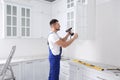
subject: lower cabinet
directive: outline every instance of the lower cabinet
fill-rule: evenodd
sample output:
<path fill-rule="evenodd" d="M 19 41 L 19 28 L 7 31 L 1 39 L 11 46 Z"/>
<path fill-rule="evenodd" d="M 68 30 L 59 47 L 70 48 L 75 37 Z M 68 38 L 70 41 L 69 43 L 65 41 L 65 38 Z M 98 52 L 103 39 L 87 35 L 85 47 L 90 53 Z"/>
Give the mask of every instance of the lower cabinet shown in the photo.
<path fill-rule="evenodd" d="M 49 68 L 49 64 L 47 59 L 41 59 L 39 60 L 34 60 L 21 62 L 13 63 L 11 65 L 15 76 L 16 80 L 48 80 Z"/>
<path fill-rule="evenodd" d="M 59 75 L 60 80 L 69 80 L 69 75 L 70 77 L 69 73 L 70 67 L 68 62 L 66 61 L 61 61 L 60 64 L 61 62 L 60 69 L 60 77 Z"/>
<path fill-rule="evenodd" d="M 120 71 L 118 71 L 116 72 L 119 73 L 119 74 L 116 75 L 118 76 L 116 76 L 114 71 L 114 73 L 110 71 L 105 71 L 107 70 L 103 71 L 99 71 L 88 67 L 81 64 L 79 64 L 72 62 L 66 61 L 67 62 L 65 63 L 65 61 L 62 61 L 61 62 L 61 69 L 60 80 L 120 80 L 120 76 L 119 75 L 120 73 Z M 68 63 L 67 65 L 66 63 Z"/>
<path fill-rule="evenodd" d="M 33 77 L 33 66 L 34 62 L 32 61 L 26 61 L 28 62 L 23 62 L 22 65 L 22 80 L 34 80 Z"/>
<path fill-rule="evenodd" d="M 78 71 L 76 66 L 74 66 L 70 65 L 70 76 L 69 80 L 77 80 L 77 75 Z"/>
<path fill-rule="evenodd" d="M 34 66 L 33 70 L 34 72 L 33 71 L 34 79 L 35 80 L 48 80 L 49 69 L 49 65 L 48 60 L 38 60 L 34 61 Z"/>
<path fill-rule="evenodd" d="M 103 71 L 98 71 L 87 67 L 82 65 L 73 63 L 69 63 L 69 61 L 61 61 L 60 74 L 60 80 L 120 80 L 120 76 L 117 76 L 112 73 L 109 74 Z M 47 59 L 37 59 L 39 60 L 34 60 L 19 62 L 13 63 L 11 64 L 16 80 L 48 80 L 49 70 L 49 63 Z M 4 67 L 3 66 L 1 63 L 0 66 L 0 67 Z M 3 68 L 0 68 L 1 69 Z"/>
<path fill-rule="evenodd" d="M 22 71 L 21 68 L 22 64 L 20 63 L 13 63 L 11 64 L 14 74 L 14 75 L 16 79 L 17 80 L 22 80 L 22 76 L 21 78 L 22 75 Z"/>
<path fill-rule="evenodd" d="M 83 80 L 83 72 L 82 68 L 77 66 L 73 64 L 70 64 L 70 76 L 69 80 Z"/>

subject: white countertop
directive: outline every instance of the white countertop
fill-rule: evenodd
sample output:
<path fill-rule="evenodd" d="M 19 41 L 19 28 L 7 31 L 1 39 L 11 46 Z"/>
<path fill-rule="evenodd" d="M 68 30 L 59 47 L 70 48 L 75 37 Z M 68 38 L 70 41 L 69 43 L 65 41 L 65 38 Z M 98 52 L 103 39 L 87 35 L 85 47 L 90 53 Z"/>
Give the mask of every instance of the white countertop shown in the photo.
<path fill-rule="evenodd" d="M 11 62 L 11 63 L 18 62 L 28 61 L 33 60 L 42 59 L 40 60 L 44 59 L 48 59 L 48 56 L 44 57 L 39 56 L 35 56 L 33 57 L 25 57 L 13 58 Z M 61 61 L 65 61 L 68 60 L 66 61 L 71 60 L 71 59 L 65 57 L 61 57 Z M 0 64 L 5 64 L 5 63 L 7 59 L 0 59 Z"/>
<path fill-rule="evenodd" d="M 104 69 L 104 71 L 98 71 L 99 73 L 105 73 L 114 75 L 120 77 L 120 71 L 118 70 L 106 70 L 109 69 L 115 69 L 119 68 L 120 70 L 120 67 L 118 66 L 117 66 L 106 64 L 99 63 L 87 61 L 85 60 L 79 60 L 93 65 L 94 65 L 98 66 Z M 95 69 L 89 68 L 89 67 L 84 65 L 80 63 L 75 62 L 74 63 L 71 59 L 70 64 L 72 64 L 78 66 L 82 67 L 80 66 L 87 67 L 85 68 L 89 70 L 90 69 L 96 71 Z M 117 72 L 117 73 L 116 74 L 116 72 Z"/>
<path fill-rule="evenodd" d="M 32 60 L 43 59 L 49 59 L 46 57 L 37 56 L 35 57 L 27 57 L 15 58 L 12 59 L 11 63 L 16 62 L 28 61 Z M 5 64 L 5 63 L 7 59 L 0 59 L 0 64 Z"/>

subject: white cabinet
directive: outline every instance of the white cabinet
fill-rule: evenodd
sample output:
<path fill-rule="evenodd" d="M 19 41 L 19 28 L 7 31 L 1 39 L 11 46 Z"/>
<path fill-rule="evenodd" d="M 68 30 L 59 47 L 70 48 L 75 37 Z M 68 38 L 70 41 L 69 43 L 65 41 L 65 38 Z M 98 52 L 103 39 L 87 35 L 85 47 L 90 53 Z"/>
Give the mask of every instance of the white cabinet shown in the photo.
<path fill-rule="evenodd" d="M 99 71 L 95 69 L 89 67 L 82 64 L 77 63 L 65 60 L 66 61 L 61 61 L 60 76 L 60 80 L 120 80 L 120 76 L 119 75 L 120 71 L 116 71 L 113 73 L 110 71 L 105 71 L 107 70 L 103 71 Z M 113 67 L 114 66 L 106 65 L 104 63 L 104 67 L 105 66 Z M 119 74 L 114 74 L 117 73 Z M 96 65 L 98 65 L 97 63 Z"/>
<path fill-rule="evenodd" d="M 87 25 L 87 15 L 84 15 L 88 13 L 86 12 L 87 10 L 87 4 L 84 3 L 88 1 L 86 0 L 67 0 L 67 26 L 68 28 L 72 27 L 74 32 L 78 33 L 79 37 L 79 39 L 87 39 L 87 32 L 88 34 L 87 28 L 88 30 Z"/>
<path fill-rule="evenodd" d="M 43 72 L 43 68 L 41 66 L 41 61 L 40 60 L 36 60 L 34 63 L 34 71 L 33 75 L 34 73 L 34 78 L 35 80 L 39 80 L 43 78 L 41 77 L 44 76 L 40 74 Z"/>
<path fill-rule="evenodd" d="M 48 80 L 49 70 L 49 65 L 48 60 L 44 59 L 42 60 L 38 60 L 34 61 L 34 62 L 33 66 L 34 64 L 33 70 L 34 68 L 33 72 L 34 71 L 33 73 L 34 75 L 34 80 Z"/>
<path fill-rule="evenodd" d="M 13 69 L 16 80 L 47 80 L 49 75 L 49 64 L 47 59 L 39 59 L 37 60 L 33 60 L 21 62 L 12 63 L 11 65 Z"/>
<path fill-rule="evenodd" d="M 26 61 L 28 62 L 23 62 L 22 65 L 22 80 L 33 80 L 33 61 Z"/>
<path fill-rule="evenodd" d="M 70 76 L 69 80 L 78 80 L 77 77 L 78 68 L 76 66 L 70 65 Z"/>
<path fill-rule="evenodd" d="M 49 64 L 47 59 L 37 59 L 39 60 L 35 60 L 24 62 L 22 64 L 22 80 L 47 80 L 48 79 L 49 69 Z"/>
<path fill-rule="evenodd" d="M 73 28 L 73 32 L 79 33 L 78 34 L 79 41 L 80 40 L 90 40 L 95 38 L 95 3 L 94 1 L 96 0 L 62 0 L 58 2 L 52 5 L 54 6 L 52 8 L 54 12 L 52 12 L 52 16 L 54 19 L 54 17 L 58 19 L 62 27 L 61 28 L 60 34 L 62 34 L 59 36 L 63 35 L 61 36 L 65 35 L 65 30 L 71 27 Z M 91 10 L 93 11 L 90 11 Z"/>
<path fill-rule="evenodd" d="M 0 31 L 1 33 L 0 38 L 11 38 L 26 37 L 30 37 L 31 31 L 31 9 L 30 5 L 29 7 L 25 5 L 20 4 L 19 2 L 15 2 L 5 1 L 4 0 L 0 2 L 0 12 L 1 10 L 0 14 L 0 18 L 1 16 L 0 21 L 1 21 L 0 26 Z"/>
<path fill-rule="evenodd" d="M 66 5 L 67 9 L 67 15 L 66 13 L 67 17 L 67 28 L 68 28 L 72 27 L 74 32 L 78 33 L 79 38 L 78 36 L 78 38 L 81 40 L 89 40 L 94 39 L 95 35 L 95 7 L 91 6 L 96 4 L 95 3 L 93 0 L 92 1 L 88 0 L 67 0 L 67 7 Z M 92 9 L 92 11 L 89 10 Z M 93 14 L 94 12 L 94 16 Z"/>
<path fill-rule="evenodd" d="M 69 80 L 69 75 L 70 77 L 69 73 L 70 67 L 68 62 L 66 61 L 61 61 L 60 64 L 60 80 Z"/>
<path fill-rule="evenodd" d="M 81 67 L 79 67 L 73 63 L 72 65 L 70 62 L 70 76 L 69 80 L 83 80 L 83 68 Z"/>
<path fill-rule="evenodd" d="M 22 76 L 21 78 L 22 74 L 21 67 L 21 63 L 13 63 L 11 64 L 14 74 L 16 80 L 22 80 Z"/>

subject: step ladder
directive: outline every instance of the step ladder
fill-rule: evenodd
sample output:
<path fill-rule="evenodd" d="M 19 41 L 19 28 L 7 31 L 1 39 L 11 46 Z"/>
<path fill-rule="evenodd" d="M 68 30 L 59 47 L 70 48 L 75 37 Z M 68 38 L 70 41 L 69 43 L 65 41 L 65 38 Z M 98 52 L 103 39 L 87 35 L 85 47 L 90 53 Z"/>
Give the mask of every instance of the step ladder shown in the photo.
<path fill-rule="evenodd" d="M 13 70 L 10 64 L 13 56 L 15 52 L 16 48 L 16 46 L 12 46 L 12 48 L 8 57 L 5 64 L 4 64 L 2 69 L 0 73 L 0 80 L 15 80 L 15 78 Z M 9 73 L 8 74 L 8 72 L 9 72 Z"/>

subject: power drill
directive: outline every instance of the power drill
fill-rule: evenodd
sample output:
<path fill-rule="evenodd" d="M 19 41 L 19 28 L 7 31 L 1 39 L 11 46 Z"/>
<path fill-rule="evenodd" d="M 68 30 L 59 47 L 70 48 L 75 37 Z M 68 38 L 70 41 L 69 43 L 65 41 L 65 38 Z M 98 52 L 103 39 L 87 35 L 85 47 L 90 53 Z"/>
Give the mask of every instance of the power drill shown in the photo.
<path fill-rule="evenodd" d="M 69 32 L 71 36 L 75 35 L 73 34 L 75 33 L 71 32 L 72 27 L 68 29 L 67 28 L 66 32 Z"/>

